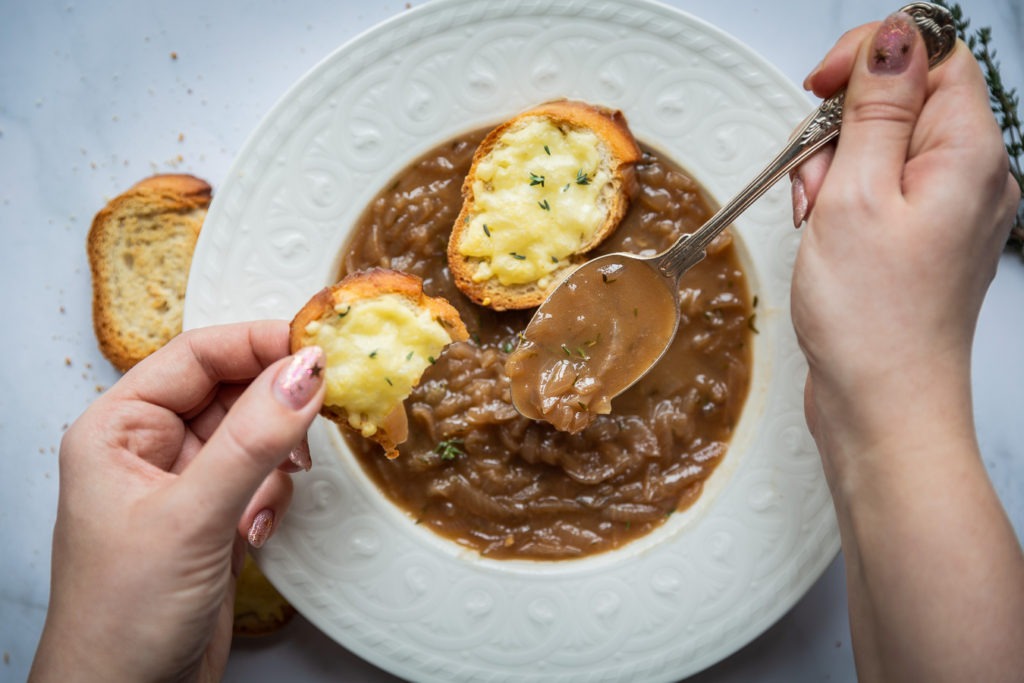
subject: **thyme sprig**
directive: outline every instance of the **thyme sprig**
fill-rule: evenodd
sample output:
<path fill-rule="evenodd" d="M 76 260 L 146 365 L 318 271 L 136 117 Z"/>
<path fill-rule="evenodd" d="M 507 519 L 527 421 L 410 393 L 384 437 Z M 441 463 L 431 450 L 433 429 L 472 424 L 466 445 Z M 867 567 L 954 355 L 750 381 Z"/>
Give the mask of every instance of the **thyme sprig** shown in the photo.
<path fill-rule="evenodd" d="M 1024 194 L 1024 135 L 1019 114 L 1019 98 L 1015 88 L 1007 88 L 1002 81 L 997 53 L 992 46 L 992 33 L 990 27 L 983 27 L 971 32 L 970 23 L 959 4 L 935 0 L 951 12 L 959 37 L 964 41 L 981 67 L 988 85 L 990 105 L 1003 133 L 1004 142 L 1009 158 L 1011 172 Z M 1016 218 L 1007 242 L 1007 247 L 1019 251 L 1024 258 L 1024 200 L 1017 207 Z"/>

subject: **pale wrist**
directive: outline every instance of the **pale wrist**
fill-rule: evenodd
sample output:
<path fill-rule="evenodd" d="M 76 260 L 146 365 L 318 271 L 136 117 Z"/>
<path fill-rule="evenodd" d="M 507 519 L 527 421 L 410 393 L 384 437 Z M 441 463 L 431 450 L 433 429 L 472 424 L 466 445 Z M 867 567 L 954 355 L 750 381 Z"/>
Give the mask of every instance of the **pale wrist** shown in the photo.
<path fill-rule="evenodd" d="M 84 653 L 74 637 L 64 637 L 56 635 L 52 627 L 47 626 L 43 633 L 28 679 L 28 683 L 47 683 L 72 680 L 84 682 L 122 680 L 129 680 L 124 677 L 124 673 L 114 666 L 112 661 L 98 661 L 90 654 Z"/>
<path fill-rule="evenodd" d="M 133 671 L 123 656 L 130 646 L 110 647 L 97 638 L 102 630 L 98 624 L 88 621 L 97 615 L 81 614 L 72 618 L 64 618 L 62 614 L 51 607 L 30 672 L 28 683 L 42 683 L 73 681 L 84 683 L 114 681 L 140 681 L 146 678 L 141 672 Z"/>
<path fill-rule="evenodd" d="M 879 378 L 855 386 L 833 387 L 812 375 L 808 409 L 814 435 L 837 506 L 849 504 L 869 505 L 887 496 L 907 494 L 935 468 L 974 466 L 980 461 L 973 419 L 969 371 L 963 368 L 938 368 L 929 376 L 919 373 L 908 373 L 899 379 Z"/>

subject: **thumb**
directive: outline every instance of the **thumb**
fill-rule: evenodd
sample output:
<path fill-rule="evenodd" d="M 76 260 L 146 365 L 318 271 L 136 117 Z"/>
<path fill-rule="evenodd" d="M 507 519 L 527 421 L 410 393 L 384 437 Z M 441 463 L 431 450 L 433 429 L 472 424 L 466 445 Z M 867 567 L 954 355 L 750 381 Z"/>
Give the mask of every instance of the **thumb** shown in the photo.
<path fill-rule="evenodd" d="M 288 455 L 304 436 L 322 403 L 324 354 L 320 347 L 310 346 L 270 366 L 260 374 L 237 400 L 193 461 L 181 474 L 179 491 L 190 499 L 191 509 L 203 510 L 197 517 L 229 536 L 235 533 L 235 527 L 248 502 L 262 482 Z"/>
<path fill-rule="evenodd" d="M 928 59 L 924 43 L 912 18 L 907 13 L 899 12 L 889 16 L 862 44 L 846 90 L 842 127 L 832 168 L 840 178 L 853 183 L 859 192 L 870 197 L 901 191 L 900 183 L 913 131 L 924 102 L 927 83 Z"/>

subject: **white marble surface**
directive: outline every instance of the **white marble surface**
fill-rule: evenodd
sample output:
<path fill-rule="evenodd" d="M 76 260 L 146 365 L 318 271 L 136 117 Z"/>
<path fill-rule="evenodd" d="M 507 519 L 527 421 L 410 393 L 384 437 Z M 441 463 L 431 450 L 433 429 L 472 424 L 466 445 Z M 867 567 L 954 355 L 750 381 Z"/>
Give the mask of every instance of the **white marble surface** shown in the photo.
<path fill-rule="evenodd" d="M 0 442 L 4 447 L 0 468 L 0 681 L 24 680 L 42 626 L 48 592 L 49 548 L 57 491 L 57 451 L 62 431 L 117 374 L 98 353 L 92 333 L 89 278 L 83 243 L 93 214 L 112 196 L 152 172 L 177 170 L 200 175 L 217 187 L 249 133 L 290 84 L 340 44 L 377 23 L 407 10 L 404 2 L 258 2 L 64 2 L 2 3 L 0 26 L 0 274 L 3 284 L 3 318 L 12 322 L 0 340 Z M 1019 412 L 1024 403 L 1024 371 L 1020 364 L 1020 340 L 1024 338 L 1024 264 L 1017 256 L 1004 257 L 981 316 L 974 360 L 976 416 L 986 463 L 1019 536 L 1024 530 L 1024 432 Z M 841 563 L 837 560 L 790 613 L 745 649 L 694 678 L 700 681 L 844 681 L 854 679 Z M 751 46 L 798 83 L 843 30 L 891 11 L 896 6 L 880 0 L 791 0 L 783 4 L 752 0 L 676 0 L 672 3 L 716 25 Z M 276 637 L 235 645 L 226 680 L 388 681 L 394 678 L 342 649 L 300 617 Z M 976 0 L 968 3 L 973 26 L 992 26 L 1007 84 L 1024 90 L 1023 8 L 1018 0 Z"/>

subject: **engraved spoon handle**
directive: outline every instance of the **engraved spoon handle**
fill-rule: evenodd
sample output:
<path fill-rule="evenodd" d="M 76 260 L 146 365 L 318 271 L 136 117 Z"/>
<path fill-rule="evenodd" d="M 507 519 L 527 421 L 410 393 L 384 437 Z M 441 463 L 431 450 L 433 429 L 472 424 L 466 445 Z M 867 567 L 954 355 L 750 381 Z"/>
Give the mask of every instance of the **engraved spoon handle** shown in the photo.
<path fill-rule="evenodd" d="M 707 247 L 717 235 L 779 180 L 817 150 L 840 134 L 845 91 L 841 91 L 822 102 L 797 128 L 785 146 L 751 182 L 695 232 L 682 236 L 668 249 L 655 257 L 658 268 L 666 277 L 677 278 L 704 258 Z M 925 43 L 929 59 L 929 67 L 933 68 L 950 55 L 956 42 L 956 32 L 951 13 L 943 7 L 925 2 L 918 2 L 904 6 L 900 11 L 909 14 L 914 20 Z"/>

